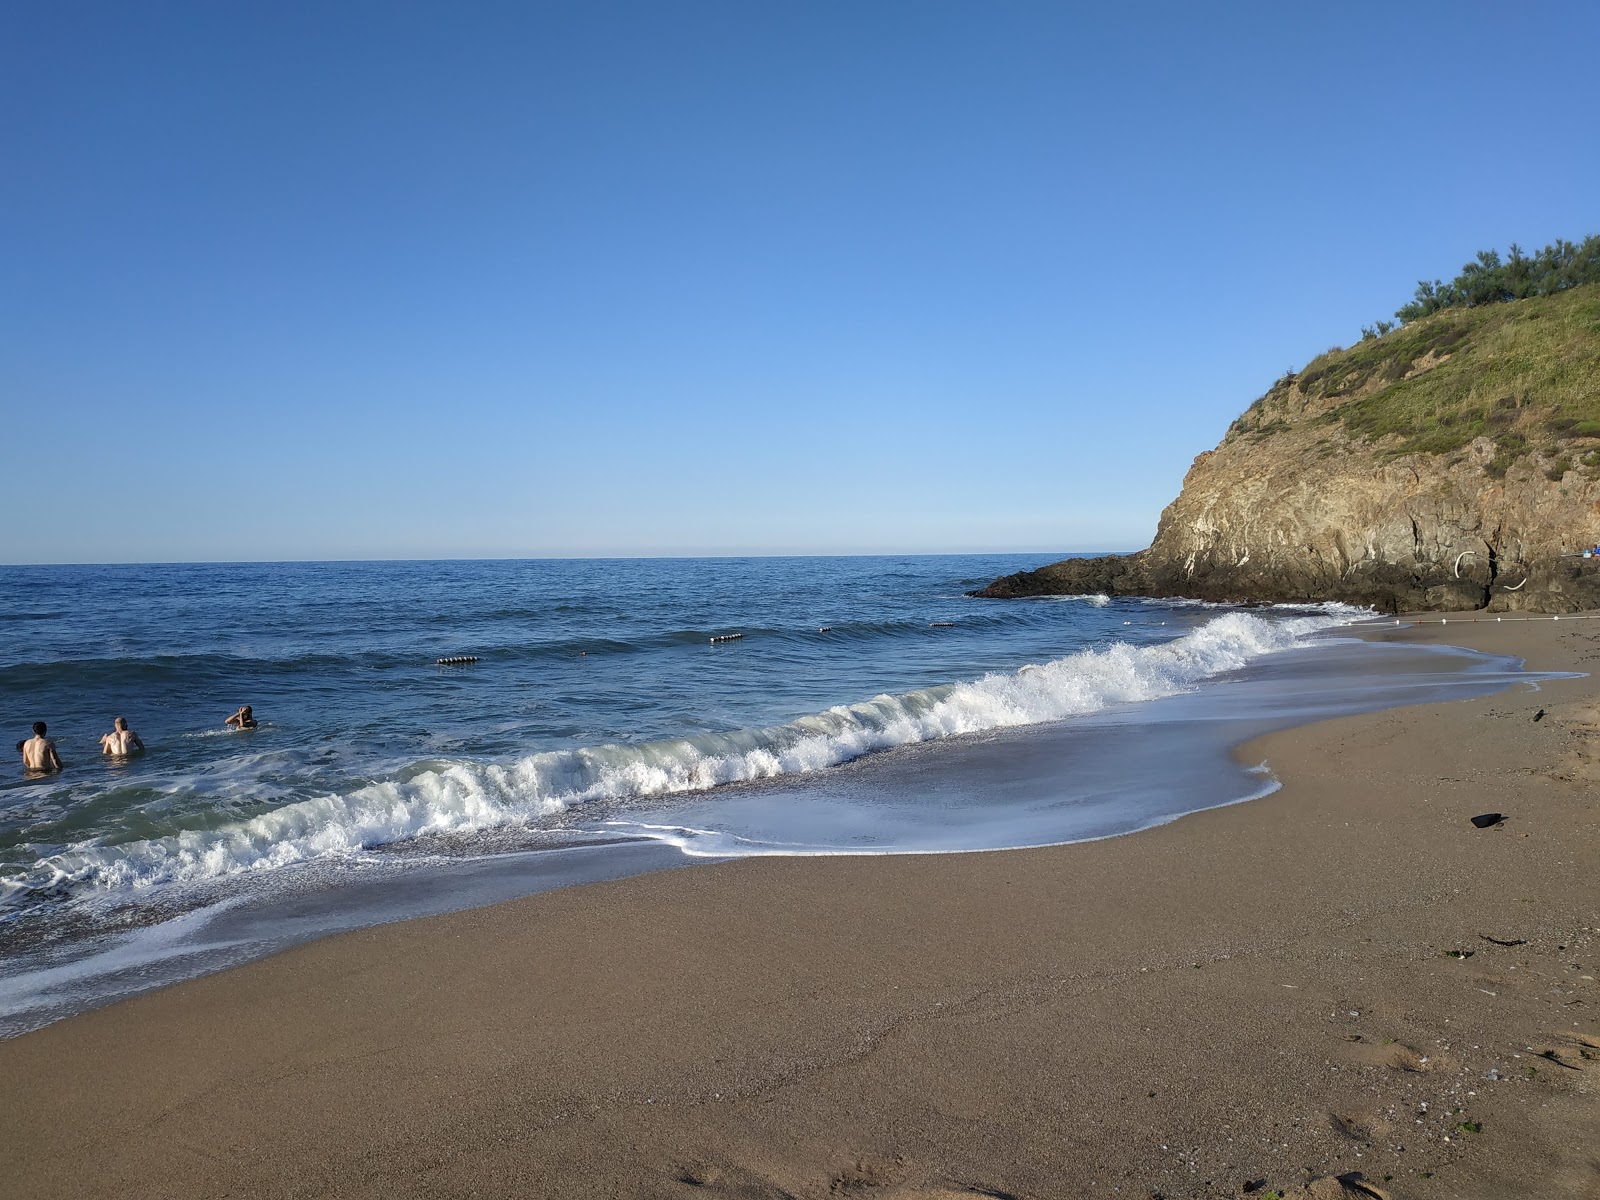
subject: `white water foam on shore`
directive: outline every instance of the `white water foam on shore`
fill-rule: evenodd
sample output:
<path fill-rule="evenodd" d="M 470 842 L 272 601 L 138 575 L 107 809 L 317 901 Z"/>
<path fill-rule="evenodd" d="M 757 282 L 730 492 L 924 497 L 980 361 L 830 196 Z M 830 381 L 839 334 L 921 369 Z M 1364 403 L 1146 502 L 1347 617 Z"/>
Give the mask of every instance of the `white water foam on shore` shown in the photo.
<path fill-rule="evenodd" d="M 628 821 L 608 821 L 604 824 L 625 833 L 670 845 L 688 857 L 721 859 L 751 857 L 866 857 L 905 853 L 900 847 L 797 843 L 788 844 L 768 838 L 756 841 L 722 829 Z M 1225 807 L 1264 798 L 1280 791 L 1283 784 L 1263 766 L 1246 769 L 1246 773 L 1264 779 L 1255 789 L 1202 808 L 1161 815 L 1110 833 L 1078 835 L 1070 839 L 1074 844 L 1105 840 L 1151 829 L 1207 808 Z M 1048 838 L 1037 842 L 1010 842 L 994 847 L 943 849 L 920 846 L 914 851 L 920 855 L 986 852 L 1059 845 L 1062 841 Z"/>
<path fill-rule="evenodd" d="M 782 725 L 631 745 L 616 744 L 530 755 L 509 764 L 423 763 L 405 774 L 351 791 L 300 801 L 231 825 L 113 846 L 83 844 L 36 862 L 25 872 L 0 881 L 6 892 L 51 888 L 102 894 L 272 870 L 314 860 L 354 856 L 364 850 L 432 833 L 460 833 L 535 822 L 589 803 L 703 791 L 721 785 L 824 770 L 879 750 L 959 735 L 1040 723 L 1177 694 L 1266 654 L 1288 648 L 1310 633 L 1346 623 L 1356 611 L 1338 606 L 1307 616 L 1270 619 L 1233 611 L 1165 644 L 1137 647 L 1121 643 L 978 679 L 835 707 Z"/>

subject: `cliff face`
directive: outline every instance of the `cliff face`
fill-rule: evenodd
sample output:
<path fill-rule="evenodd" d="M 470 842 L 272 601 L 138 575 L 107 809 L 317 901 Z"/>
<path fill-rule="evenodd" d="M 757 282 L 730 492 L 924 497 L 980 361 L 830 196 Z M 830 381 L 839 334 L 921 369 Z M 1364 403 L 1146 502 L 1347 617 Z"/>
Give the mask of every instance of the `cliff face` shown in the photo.
<path fill-rule="evenodd" d="M 1600 425 L 1585 414 L 1600 407 L 1600 298 L 1573 295 L 1496 306 L 1513 312 L 1451 314 L 1316 360 L 1297 376 L 1286 376 L 1239 420 L 1217 448 L 1196 458 L 1179 495 L 1163 513 L 1153 545 L 1136 555 L 1066 561 L 998 580 L 976 595 L 998 597 L 1097 592 L 1248 602 L 1341 601 L 1392 611 L 1475 609 L 1568 612 L 1600 605 L 1600 559 L 1583 559 L 1580 552 L 1600 540 Z"/>

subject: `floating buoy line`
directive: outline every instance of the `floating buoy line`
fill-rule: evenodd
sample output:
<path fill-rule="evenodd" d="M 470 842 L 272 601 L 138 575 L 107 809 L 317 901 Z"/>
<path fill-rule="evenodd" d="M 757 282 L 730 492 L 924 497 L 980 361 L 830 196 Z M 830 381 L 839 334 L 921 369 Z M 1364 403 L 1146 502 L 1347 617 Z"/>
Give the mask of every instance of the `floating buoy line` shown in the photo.
<path fill-rule="evenodd" d="M 437 658 L 435 664 L 445 666 L 464 665 L 476 663 L 480 661 L 479 657 L 475 656 L 450 656 Z"/>
<path fill-rule="evenodd" d="M 733 633 L 735 634 L 714 635 L 709 638 L 709 643 L 719 643 L 740 640 L 745 636 L 743 633 Z"/>
<path fill-rule="evenodd" d="M 929 628 L 947 628 L 954 627 L 955 623 L 953 622 L 929 622 Z"/>
<path fill-rule="evenodd" d="M 1454 622 L 1458 624 L 1477 623 L 1515 623 L 1535 621 L 1546 621 L 1600 619 L 1600 612 L 1589 613 L 1513 616 L 1487 616 L 1455 617 Z M 1346 627 L 1352 628 L 1386 626 L 1448 625 L 1453 619 L 1443 617 L 1437 619 L 1415 618 L 1380 618 L 1349 622 Z"/>

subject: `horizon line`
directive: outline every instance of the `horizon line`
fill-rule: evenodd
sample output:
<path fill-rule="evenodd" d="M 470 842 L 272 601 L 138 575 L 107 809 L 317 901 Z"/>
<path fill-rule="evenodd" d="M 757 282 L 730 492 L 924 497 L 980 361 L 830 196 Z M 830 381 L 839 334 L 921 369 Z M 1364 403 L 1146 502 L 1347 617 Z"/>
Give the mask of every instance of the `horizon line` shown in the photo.
<path fill-rule="evenodd" d="M 609 553 L 555 555 L 488 555 L 385 557 L 270 558 L 252 559 L 131 559 L 96 561 L 37 561 L 0 563 L 0 569 L 50 567 L 222 566 L 476 562 L 534 562 L 708 560 L 731 560 L 777 558 L 884 558 L 1001 556 L 1006 555 L 1056 555 L 1063 558 L 1121 555 L 1137 551 L 1121 550 L 1000 549 L 996 550 L 808 552 L 684 553 L 641 554 Z"/>

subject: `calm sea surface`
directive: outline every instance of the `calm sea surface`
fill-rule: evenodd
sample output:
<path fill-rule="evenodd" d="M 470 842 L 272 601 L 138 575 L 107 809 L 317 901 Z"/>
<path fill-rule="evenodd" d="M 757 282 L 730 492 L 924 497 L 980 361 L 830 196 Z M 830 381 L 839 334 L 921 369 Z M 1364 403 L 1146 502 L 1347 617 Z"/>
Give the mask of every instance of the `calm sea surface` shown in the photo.
<path fill-rule="evenodd" d="M 17 759 L 0 786 L 0 977 L 30 975 L 22 1008 L 51 988 L 40 976 L 120 931 L 157 925 L 304 878 L 355 881 L 425 862 L 435 891 L 465 885 L 469 864 L 508 854 L 559 851 L 575 860 L 621 844 L 708 855 L 996 848 L 1116 833 L 1244 794 L 1233 774 L 1208 787 L 1140 776 L 1147 751 L 1092 730 L 1094 722 L 1169 711 L 1151 703 L 1202 692 L 1351 618 L 1348 610 L 1251 610 L 1087 597 L 1031 602 L 974 601 L 963 594 L 997 575 L 1058 556 L 893 557 L 0 567 L 0 735 L 15 741 L 44 719 L 68 767 L 59 777 L 25 779 Z M 1078 792 L 998 777 L 1017 762 L 1060 762 L 1075 761 Z M 97 740 L 125 715 L 149 751 L 125 764 L 102 760 Z M 984 743 L 1077 719 L 1079 749 L 1023 739 L 979 762 Z M 248 702 L 262 725 L 252 732 L 225 731 L 222 719 Z M 1349 679 L 1320 693 L 1349 692 L 1347 708 L 1378 704 Z M 1473 687 L 1505 686 L 1502 662 Z M 476 655 L 472 666 L 437 667 L 436 658 Z"/>

